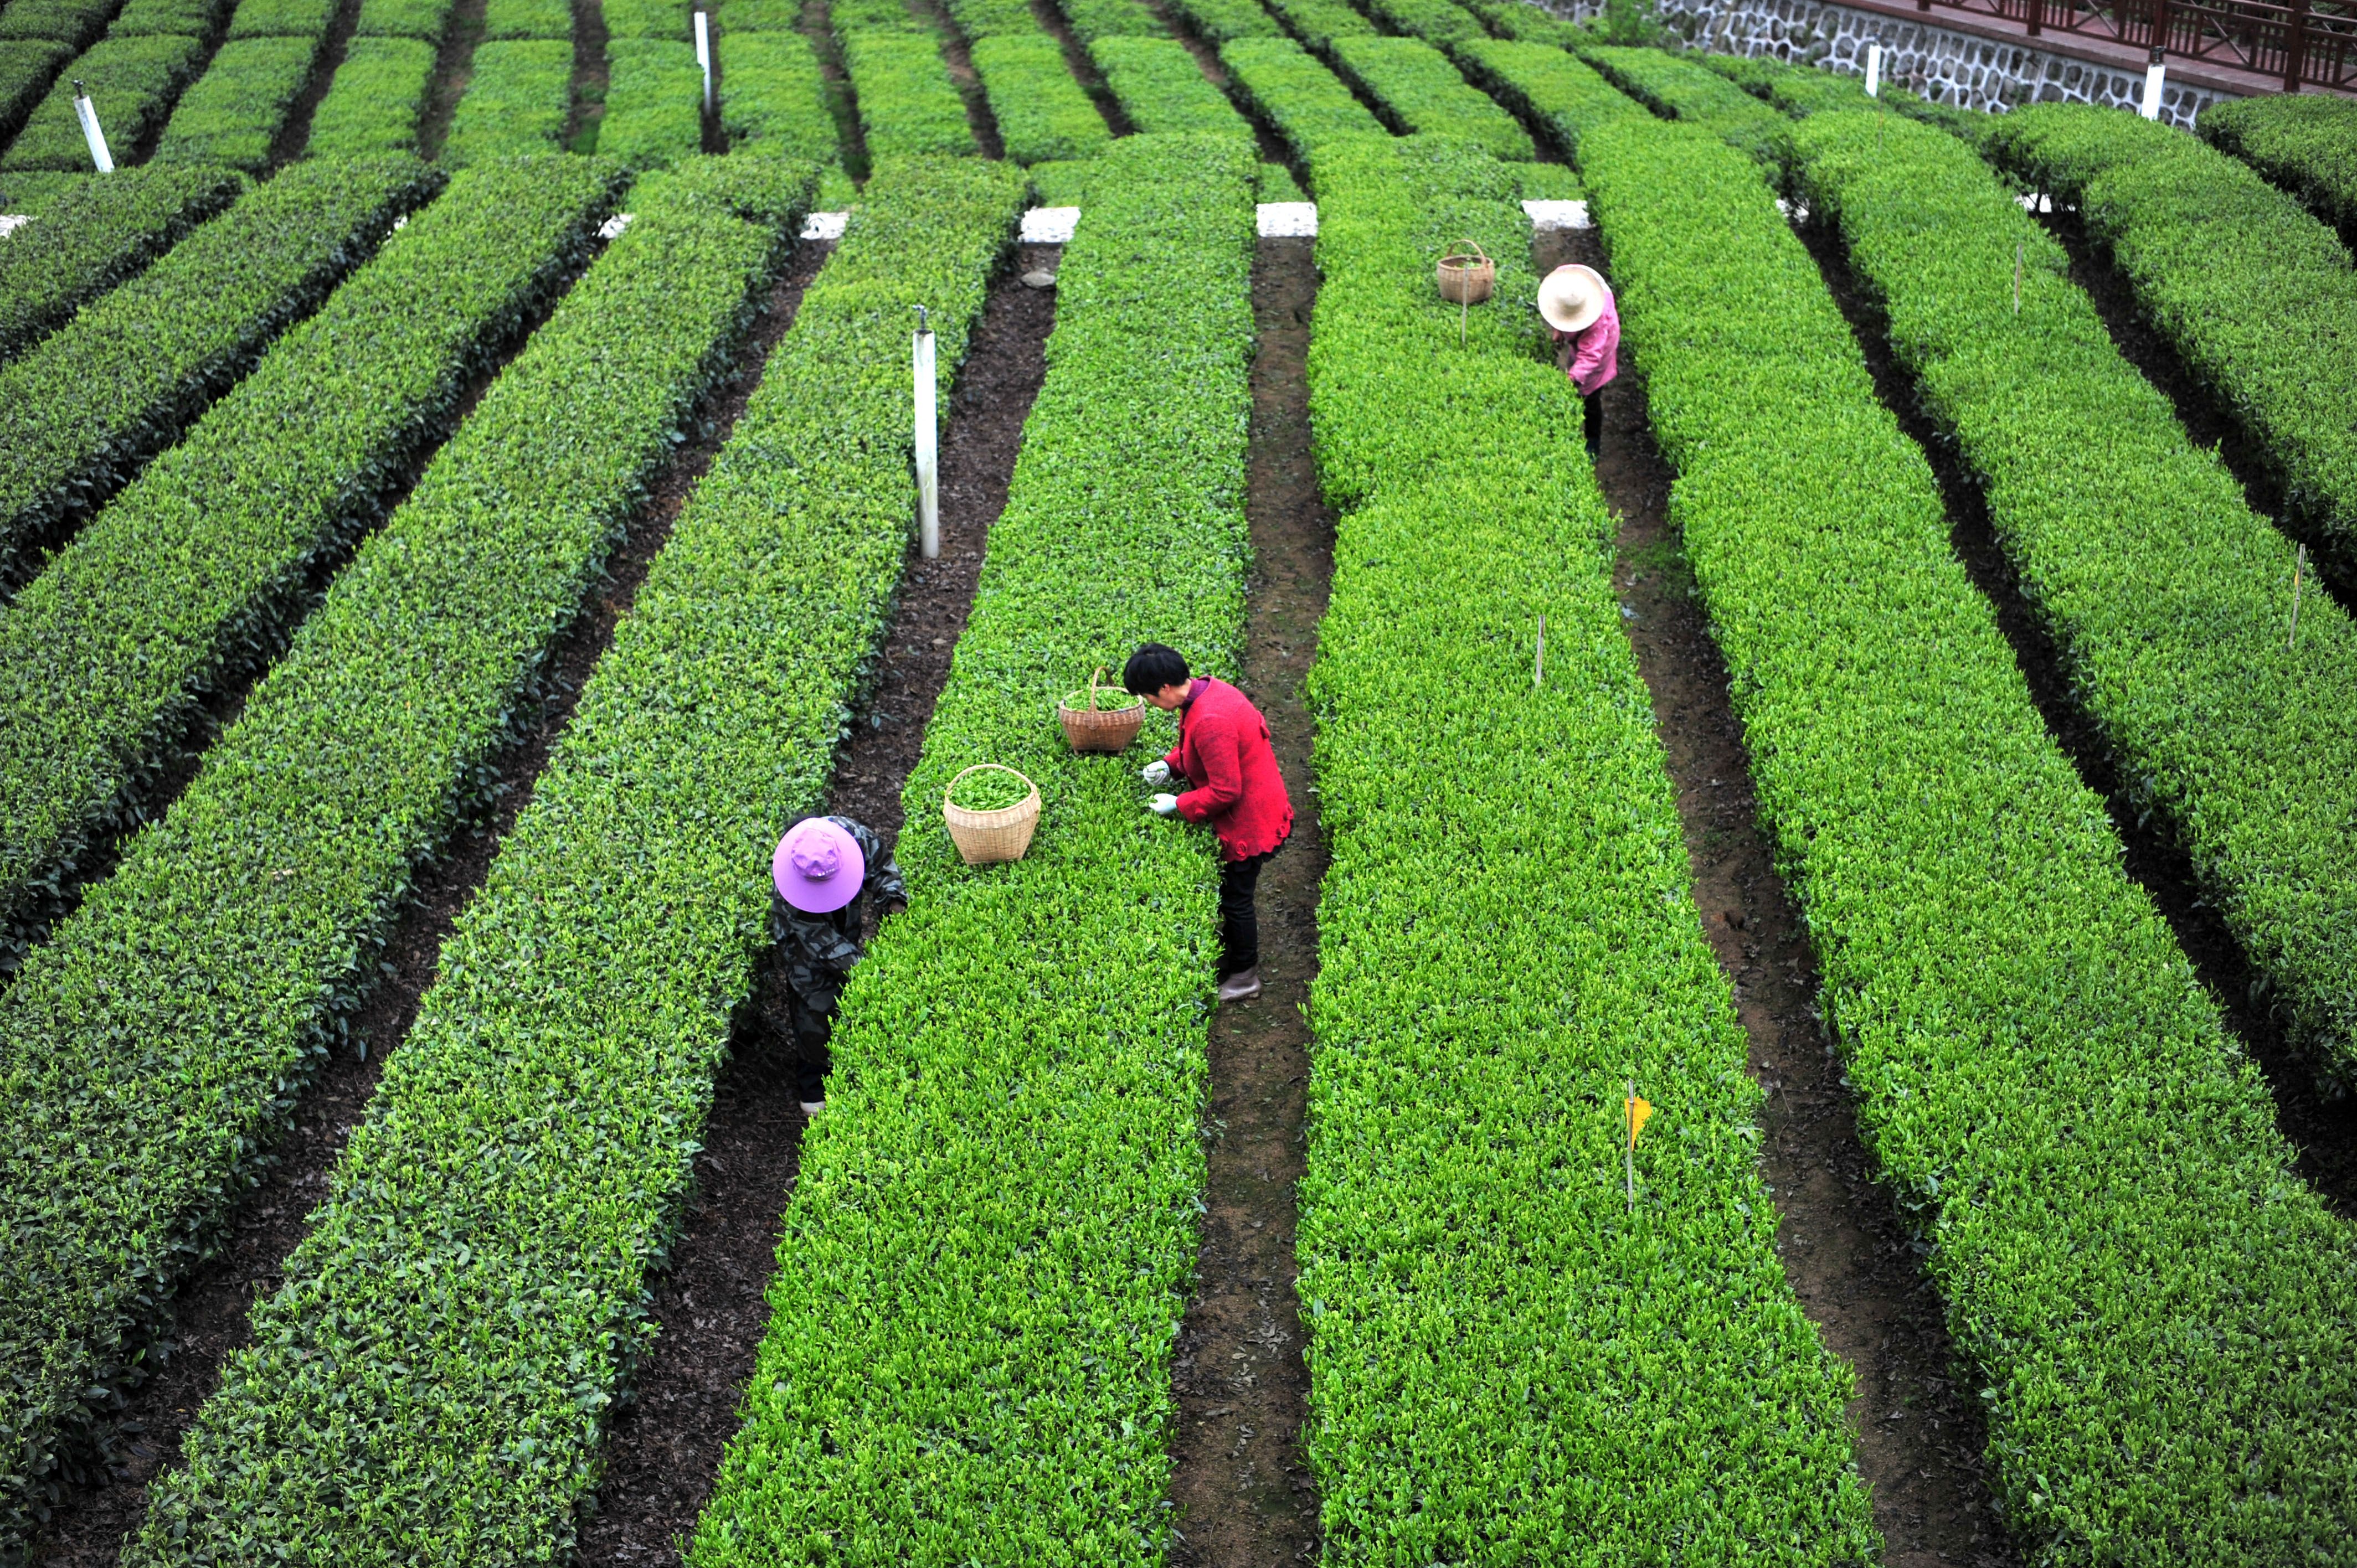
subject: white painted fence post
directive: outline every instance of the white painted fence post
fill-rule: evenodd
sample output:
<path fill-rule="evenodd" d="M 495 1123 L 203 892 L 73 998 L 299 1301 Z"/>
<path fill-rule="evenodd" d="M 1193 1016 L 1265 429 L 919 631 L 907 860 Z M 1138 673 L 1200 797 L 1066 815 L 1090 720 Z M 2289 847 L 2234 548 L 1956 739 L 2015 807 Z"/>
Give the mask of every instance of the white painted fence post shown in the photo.
<path fill-rule="evenodd" d="M 1880 81 L 1883 49 L 1879 43 L 1871 43 L 1868 48 L 1867 59 L 1865 91 L 1869 97 L 1878 97 Z"/>
<path fill-rule="evenodd" d="M 96 170 L 102 173 L 112 173 L 114 167 L 94 106 L 81 81 L 76 80 L 73 83 L 76 92 L 73 105 Z"/>
<path fill-rule="evenodd" d="M 2150 121 L 2157 121 L 2160 115 L 2166 68 L 2162 48 L 2157 46 L 2152 49 L 2146 77 L 2144 94 L 2140 109 L 2141 117 Z"/>
<path fill-rule="evenodd" d="M 924 307 L 919 306 L 920 322 L 913 343 L 914 387 L 914 450 L 920 497 L 920 554 L 931 560 L 940 555 L 935 339 Z"/>
<path fill-rule="evenodd" d="M 703 73 L 704 102 L 705 113 L 709 116 L 713 108 L 712 66 L 707 13 L 699 8 L 694 14 L 694 35 L 697 59 Z"/>

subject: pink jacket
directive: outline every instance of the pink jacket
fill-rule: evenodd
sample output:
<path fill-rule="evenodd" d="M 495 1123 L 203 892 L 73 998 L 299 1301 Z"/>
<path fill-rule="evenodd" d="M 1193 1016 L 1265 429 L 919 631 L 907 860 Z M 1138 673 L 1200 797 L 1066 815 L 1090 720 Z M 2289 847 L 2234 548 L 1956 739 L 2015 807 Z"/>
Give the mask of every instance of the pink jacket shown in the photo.
<path fill-rule="evenodd" d="M 1593 393 L 1615 378 L 1620 331 L 1616 300 L 1608 287 L 1602 316 L 1588 327 L 1575 335 L 1554 330 L 1558 362 L 1577 390 L 1584 395 Z"/>

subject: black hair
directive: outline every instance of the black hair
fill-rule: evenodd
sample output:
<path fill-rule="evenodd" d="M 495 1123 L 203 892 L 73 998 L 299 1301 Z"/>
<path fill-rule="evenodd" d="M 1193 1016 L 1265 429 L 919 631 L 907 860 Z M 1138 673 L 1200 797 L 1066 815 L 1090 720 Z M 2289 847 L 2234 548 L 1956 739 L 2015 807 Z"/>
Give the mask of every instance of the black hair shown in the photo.
<path fill-rule="evenodd" d="M 1123 679 L 1125 690 L 1133 695 L 1148 696 L 1172 684 L 1185 684 L 1189 679 L 1189 671 L 1184 656 L 1166 645 L 1151 642 L 1141 645 L 1125 663 Z"/>

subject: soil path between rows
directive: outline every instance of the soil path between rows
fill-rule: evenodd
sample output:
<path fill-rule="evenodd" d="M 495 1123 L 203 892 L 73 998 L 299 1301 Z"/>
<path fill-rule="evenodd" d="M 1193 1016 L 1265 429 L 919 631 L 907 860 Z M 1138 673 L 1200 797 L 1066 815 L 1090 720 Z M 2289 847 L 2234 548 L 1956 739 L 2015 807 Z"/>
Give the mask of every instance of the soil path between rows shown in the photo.
<path fill-rule="evenodd" d="M 1296 1278 L 1297 1189 L 1305 1171 L 1309 1032 L 1307 1009 L 1318 962 L 1318 901 L 1328 857 L 1319 829 L 1311 752 L 1314 728 L 1304 690 L 1330 585 L 1334 531 L 1311 456 L 1305 367 L 1318 280 L 1309 239 L 1262 239 L 1252 280 L 1258 347 L 1253 369 L 1247 508 L 1254 560 L 1241 685 L 1265 714 L 1297 816 L 1291 836 L 1260 879 L 1263 995 L 1214 1012 L 1209 1032 L 1211 1143 L 1195 1293 L 1183 1319 L 1173 1370 L 1179 1412 L 1171 1447 L 1178 1532 L 1170 1560 L 1183 1568 L 1242 1568 L 1315 1561 L 1319 1546 L 1318 1503 L 1303 1445 L 1308 1382 Z"/>
<path fill-rule="evenodd" d="M 576 699 L 684 504 L 745 407 L 769 353 L 791 321 L 802 293 L 832 245 L 800 244 L 754 328 L 738 376 L 714 392 L 693 424 L 694 437 L 650 488 L 651 502 L 607 565 L 607 578 L 547 661 L 538 714 L 495 759 L 482 811 L 419 876 L 378 958 L 382 978 L 349 1026 L 349 1047 L 333 1052 L 303 1093 L 266 1175 L 232 1214 L 218 1250 L 178 1290 L 146 1382 L 128 1398 L 122 1444 L 84 1483 L 69 1489 L 31 1555 L 43 1568 L 96 1568 L 118 1561 L 122 1541 L 144 1519 L 148 1482 L 178 1459 L 187 1429 L 217 1386 L 222 1360 L 250 1341 L 249 1307 L 279 1287 L 285 1261 L 304 1236 L 351 1130 L 361 1119 L 390 1053 L 405 1036 L 438 969 L 441 947 L 480 886 L 572 714 Z"/>
<path fill-rule="evenodd" d="M 2124 867 L 2164 917 L 2232 1034 L 2257 1062 L 2271 1089 L 2279 1130 L 2296 1150 L 2296 1170 L 2344 1218 L 2357 1219 L 2357 1096 L 2333 1098 L 2288 1043 L 2276 1016 L 2252 999 L 2265 993 L 2246 955 L 2215 907 L 2202 896 L 2190 856 L 2158 816 L 2147 821 L 2125 792 L 2108 743 L 2077 698 L 2056 642 L 2021 589 L 2018 575 L 1998 540 L 1983 492 L 1956 447 L 1923 413 L 1913 379 L 1891 351 L 1886 314 L 1852 272 L 1837 234 L 1823 224 L 1808 224 L 1801 231 L 1865 353 L 1881 397 L 1929 458 L 1946 503 L 1954 551 L 1991 605 L 2047 728 L 2087 787 L 2101 799 L 2126 852 Z M 2220 421 L 2204 425 L 2188 383 L 2173 392 L 2196 439 L 2209 445 L 2233 436 Z M 2147 363 L 2129 358 L 2169 392 L 2167 352 L 2145 328 Z M 2115 298 L 2105 315 L 2122 308 Z"/>
<path fill-rule="evenodd" d="M 694 1184 L 668 1272 L 655 1282 L 651 1312 L 660 1333 L 609 1434 L 608 1471 L 576 1553 L 582 1565 L 675 1564 L 712 1488 L 770 1316 L 766 1300 L 805 1123 L 782 1062 L 790 1054 L 791 1019 L 764 1017 L 751 1005 L 738 1023 L 694 1165 Z M 823 810 L 866 822 L 892 846 L 903 823 L 901 798 L 976 591 L 989 527 L 1004 508 L 1026 417 L 1045 375 L 1044 346 L 1054 321 L 1054 292 L 1022 285 L 1023 273 L 1057 271 L 1061 247 L 1019 246 L 993 288 L 951 395 L 941 454 L 941 556 L 929 562 L 911 552 L 872 686 L 856 705 Z M 752 995 L 773 993 L 762 975 Z"/>
<path fill-rule="evenodd" d="M 487 0 L 457 0 L 437 47 L 436 58 L 418 129 L 418 155 L 430 161 L 437 158 L 448 134 L 457 106 L 471 81 L 473 56 L 485 30 Z"/>
<path fill-rule="evenodd" d="M 267 166 L 273 173 L 304 155 L 316 110 L 328 91 L 334 76 L 346 58 L 358 21 L 361 0 L 336 0 L 330 11 L 329 24 L 301 93 L 295 100 L 272 143 Z"/>
<path fill-rule="evenodd" d="M 1986 1485 L 1981 1458 L 1986 1437 L 1977 1401 L 1958 1378 L 1942 1310 L 1892 1197 L 1878 1182 L 1857 1132 L 1853 1100 L 1813 1004 L 1819 986 L 1815 957 L 1758 816 L 1743 733 L 1728 698 L 1728 675 L 1667 510 L 1672 477 L 1651 435 L 1642 381 L 1624 358 L 1619 379 L 1607 390 L 1598 478 L 1620 523 L 1615 579 L 1674 782 L 1706 935 L 1734 991 L 1738 1018 L 1749 1039 L 1749 1069 L 1767 1093 L 1760 1168 L 1780 1209 L 1778 1249 L 1787 1276 L 1825 1348 L 1857 1370 L 1857 1391 L 1848 1411 L 1860 1470 L 1872 1490 L 1875 1521 L 1886 1538 L 1885 1568 L 2006 1568 L 2018 1562 Z M 1539 272 L 1577 261 L 1609 272 L 1594 230 L 1542 231 L 1534 247 Z"/>

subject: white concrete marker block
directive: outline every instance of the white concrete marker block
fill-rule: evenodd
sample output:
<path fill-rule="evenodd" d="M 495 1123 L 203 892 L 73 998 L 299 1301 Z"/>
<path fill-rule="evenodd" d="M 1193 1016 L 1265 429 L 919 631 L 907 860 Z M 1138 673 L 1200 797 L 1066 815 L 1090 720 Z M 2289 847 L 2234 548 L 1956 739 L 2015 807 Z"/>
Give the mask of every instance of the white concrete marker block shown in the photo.
<path fill-rule="evenodd" d="M 1317 208 L 1313 202 L 1259 203 L 1256 209 L 1257 232 L 1260 237 L 1277 238 L 1314 238 L 1318 231 Z"/>
<path fill-rule="evenodd" d="M 808 241 L 838 241 L 844 236 L 849 214 L 845 211 L 811 212 L 807 216 L 799 238 Z"/>
<path fill-rule="evenodd" d="M 618 239 L 626 230 L 635 215 L 624 211 L 611 217 L 599 228 L 598 234 L 601 239 L 609 242 Z"/>
<path fill-rule="evenodd" d="M 1032 208 L 1024 212 L 1019 238 L 1023 243 L 1046 244 L 1064 244 L 1072 239 L 1082 210 L 1079 207 Z"/>
<path fill-rule="evenodd" d="M 2017 196 L 2016 199 L 2026 212 L 2050 214 L 2054 210 L 2051 195 L 2043 193 L 2034 195 L 2025 194 Z"/>
<path fill-rule="evenodd" d="M 1552 199 L 1548 200 L 1523 200 L 1521 205 L 1535 231 L 1562 230 L 1586 230 L 1591 226 L 1587 201 Z"/>
<path fill-rule="evenodd" d="M 1796 205 L 1784 199 L 1777 198 L 1776 203 L 1781 213 L 1791 222 L 1806 222 L 1810 214 L 1809 209 L 1804 205 Z"/>
<path fill-rule="evenodd" d="M 34 220 L 32 215 L 25 214 L 0 214 L 0 238 L 4 238 Z"/>

